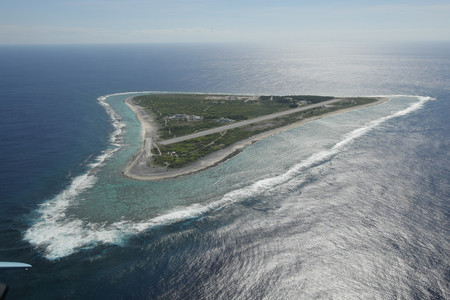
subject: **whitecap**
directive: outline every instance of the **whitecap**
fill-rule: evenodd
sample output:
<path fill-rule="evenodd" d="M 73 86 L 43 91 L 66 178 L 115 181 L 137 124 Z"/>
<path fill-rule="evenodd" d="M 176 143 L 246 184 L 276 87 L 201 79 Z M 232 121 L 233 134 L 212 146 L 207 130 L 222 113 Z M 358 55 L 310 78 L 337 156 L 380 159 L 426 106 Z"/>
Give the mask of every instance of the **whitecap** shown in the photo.
<path fill-rule="evenodd" d="M 205 204 L 194 204 L 184 207 L 178 207 L 160 215 L 140 222 L 135 222 L 123 220 L 110 224 L 91 223 L 77 219 L 66 218 L 67 209 L 81 192 L 93 186 L 96 181 L 95 173 L 91 172 L 74 178 L 70 186 L 50 201 L 45 202 L 38 210 L 39 216 L 35 222 L 25 233 L 24 238 L 33 245 L 43 250 L 44 257 L 52 261 L 73 254 L 80 249 L 91 248 L 101 244 L 111 244 L 122 245 L 130 237 L 154 227 L 171 224 L 199 217 L 211 211 L 216 210 L 237 202 L 269 192 L 276 187 L 293 179 L 309 168 L 328 160 L 345 149 L 348 145 L 374 128 L 386 121 L 397 117 L 406 115 L 423 107 L 424 103 L 434 98 L 417 96 L 418 101 L 402 110 L 370 122 L 344 135 L 332 148 L 315 153 L 300 162 L 282 174 L 260 180 L 250 185 L 227 193 L 217 201 Z M 119 134 L 123 127 L 112 108 L 104 101 L 109 97 L 119 95 L 138 94 L 146 92 L 134 92 L 132 93 L 121 93 L 104 96 L 98 98 L 110 115 L 115 128 L 114 134 Z M 98 157 L 90 166 L 93 170 L 99 167 L 115 150 L 108 150 Z M 112 138 L 111 142 L 115 144 L 118 139 Z"/>

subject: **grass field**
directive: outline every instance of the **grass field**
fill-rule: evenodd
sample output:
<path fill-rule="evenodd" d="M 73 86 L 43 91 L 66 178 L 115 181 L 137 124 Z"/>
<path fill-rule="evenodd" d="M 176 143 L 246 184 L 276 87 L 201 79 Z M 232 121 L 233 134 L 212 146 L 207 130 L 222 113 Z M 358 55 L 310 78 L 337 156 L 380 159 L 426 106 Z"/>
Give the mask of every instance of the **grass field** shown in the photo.
<path fill-rule="evenodd" d="M 221 119 L 229 119 L 226 121 L 238 121 L 245 120 L 309 104 L 333 99 L 333 97 L 311 96 L 261 96 L 229 95 L 193 94 L 155 94 L 135 97 L 134 101 L 154 113 L 161 129 L 159 134 L 161 139 L 167 139 L 185 135 L 215 127 L 221 126 L 225 123 L 218 121 Z M 194 116 L 201 117 L 201 120 L 190 120 L 181 117 L 175 118 L 176 115 Z"/>
<path fill-rule="evenodd" d="M 309 118 L 345 108 L 371 103 L 378 100 L 374 98 L 347 98 L 328 106 L 319 107 L 277 118 L 221 132 L 165 146 L 159 146 L 160 154 L 158 150 L 152 153 L 158 153 L 153 155 L 150 164 L 160 166 L 164 166 L 170 168 L 178 168 L 186 166 L 207 155 L 218 150 L 223 149 L 237 142 L 263 132 L 284 126 Z M 200 106 L 194 103 L 202 99 L 197 100 L 194 95 L 190 100 L 198 110 Z M 273 104 L 276 109 L 284 107 L 277 104 Z M 264 103 L 265 107 L 270 107 L 270 103 Z M 224 108 L 217 111 L 231 111 Z M 183 97 L 177 97 L 180 102 Z M 187 111 L 191 112 L 195 110 L 186 109 Z M 166 102 L 163 106 L 170 106 Z M 171 111 L 168 107 L 166 111 Z M 274 101 L 272 100 L 262 100 L 265 101 Z M 226 106 L 225 102 L 222 106 Z"/>

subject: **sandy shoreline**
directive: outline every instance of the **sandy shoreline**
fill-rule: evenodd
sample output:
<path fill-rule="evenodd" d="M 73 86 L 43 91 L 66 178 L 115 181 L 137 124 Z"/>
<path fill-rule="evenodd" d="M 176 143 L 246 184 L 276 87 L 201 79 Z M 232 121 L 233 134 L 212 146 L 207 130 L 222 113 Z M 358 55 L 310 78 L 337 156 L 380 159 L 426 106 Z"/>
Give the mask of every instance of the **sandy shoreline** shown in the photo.
<path fill-rule="evenodd" d="M 141 135 L 143 142 L 141 148 L 136 155 L 134 155 L 123 173 L 126 177 L 139 180 L 145 180 L 149 181 L 167 179 L 195 173 L 217 165 L 242 151 L 243 148 L 258 141 L 290 129 L 298 127 L 315 120 L 326 117 L 386 102 L 388 98 L 381 98 L 377 101 L 369 104 L 352 107 L 309 118 L 289 125 L 264 132 L 238 142 L 224 149 L 217 151 L 206 156 L 186 167 L 175 169 L 168 169 L 161 167 L 153 167 L 146 165 L 151 156 L 152 143 L 159 138 L 157 134 L 158 130 L 154 117 L 143 108 L 133 102 L 133 97 L 129 97 L 124 101 L 136 115 L 142 127 Z"/>

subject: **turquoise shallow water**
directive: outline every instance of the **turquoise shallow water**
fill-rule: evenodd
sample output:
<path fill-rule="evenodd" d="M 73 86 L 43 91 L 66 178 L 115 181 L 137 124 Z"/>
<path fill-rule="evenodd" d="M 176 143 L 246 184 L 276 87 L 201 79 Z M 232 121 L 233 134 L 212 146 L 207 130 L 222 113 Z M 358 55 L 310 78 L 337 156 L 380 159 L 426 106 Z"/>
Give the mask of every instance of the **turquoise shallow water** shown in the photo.
<path fill-rule="evenodd" d="M 4 271 L 0 277 L 10 285 L 10 299 L 393 299 L 450 299 L 449 277 L 450 148 L 449 95 L 450 62 L 448 42 L 361 47 L 296 47 L 269 49 L 245 46 L 207 45 L 168 45 L 0 47 L 0 141 L 0 193 L 0 260 L 29 262 L 34 268 L 27 272 Z M 115 123 L 97 98 L 118 92 L 147 90 L 263 94 L 312 94 L 346 96 L 396 94 L 429 96 L 435 99 L 400 96 L 382 105 L 322 119 L 256 143 L 223 164 L 195 175 L 151 183 L 122 178 L 121 171 L 140 146 L 140 127 L 132 113 L 122 102 L 125 95 L 117 95 L 106 100 L 121 119 Z"/>
<path fill-rule="evenodd" d="M 244 201 L 248 198 L 267 193 L 273 189 L 308 171 L 312 167 L 330 160 L 361 136 L 375 129 L 381 124 L 389 119 L 404 115 L 420 108 L 429 98 L 395 96 L 389 101 L 383 104 L 317 120 L 300 127 L 263 140 L 250 146 L 238 155 L 214 168 L 195 174 L 167 180 L 146 182 L 125 178 L 121 173 L 131 158 L 141 146 L 141 127 L 134 114 L 122 101 L 131 95 L 108 96 L 106 106 L 116 130 L 111 134 L 111 146 L 91 164 L 91 169 L 86 173 L 75 178 L 70 186 L 48 202 L 39 210 L 41 217 L 25 234 L 26 239 L 42 248 L 47 258 L 52 259 L 63 257 L 83 249 L 105 243 L 111 243 L 121 245 L 132 236 L 155 227 L 191 220 L 233 203 Z M 48 234 L 52 235 L 52 239 L 48 240 Z"/>

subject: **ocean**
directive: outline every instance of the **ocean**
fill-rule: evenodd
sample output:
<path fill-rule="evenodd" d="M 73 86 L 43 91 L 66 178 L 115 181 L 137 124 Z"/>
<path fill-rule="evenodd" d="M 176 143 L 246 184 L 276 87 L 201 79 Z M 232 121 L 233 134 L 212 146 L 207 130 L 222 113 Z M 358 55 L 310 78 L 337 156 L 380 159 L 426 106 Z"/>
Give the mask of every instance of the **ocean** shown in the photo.
<path fill-rule="evenodd" d="M 29 271 L 0 270 L 0 282 L 6 282 L 10 288 L 7 299 L 450 299 L 450 42 L 424 42 L 377 45 L 317 45 L 273 46 L 202 44 L 21 46 L 0 46 L 0 261 L 19 261 L 34 265 Z M 126 179 L 121 172 L 141 146 L 140 125 L 123 101 L 131 95 L 162 92 L 190 92 L 275 95 L 387 96 L 390 100 L 382 104 L 320 119 L 255 143 L 222 164 L 199 173 L 168 180 L 149 182 Z"/>

